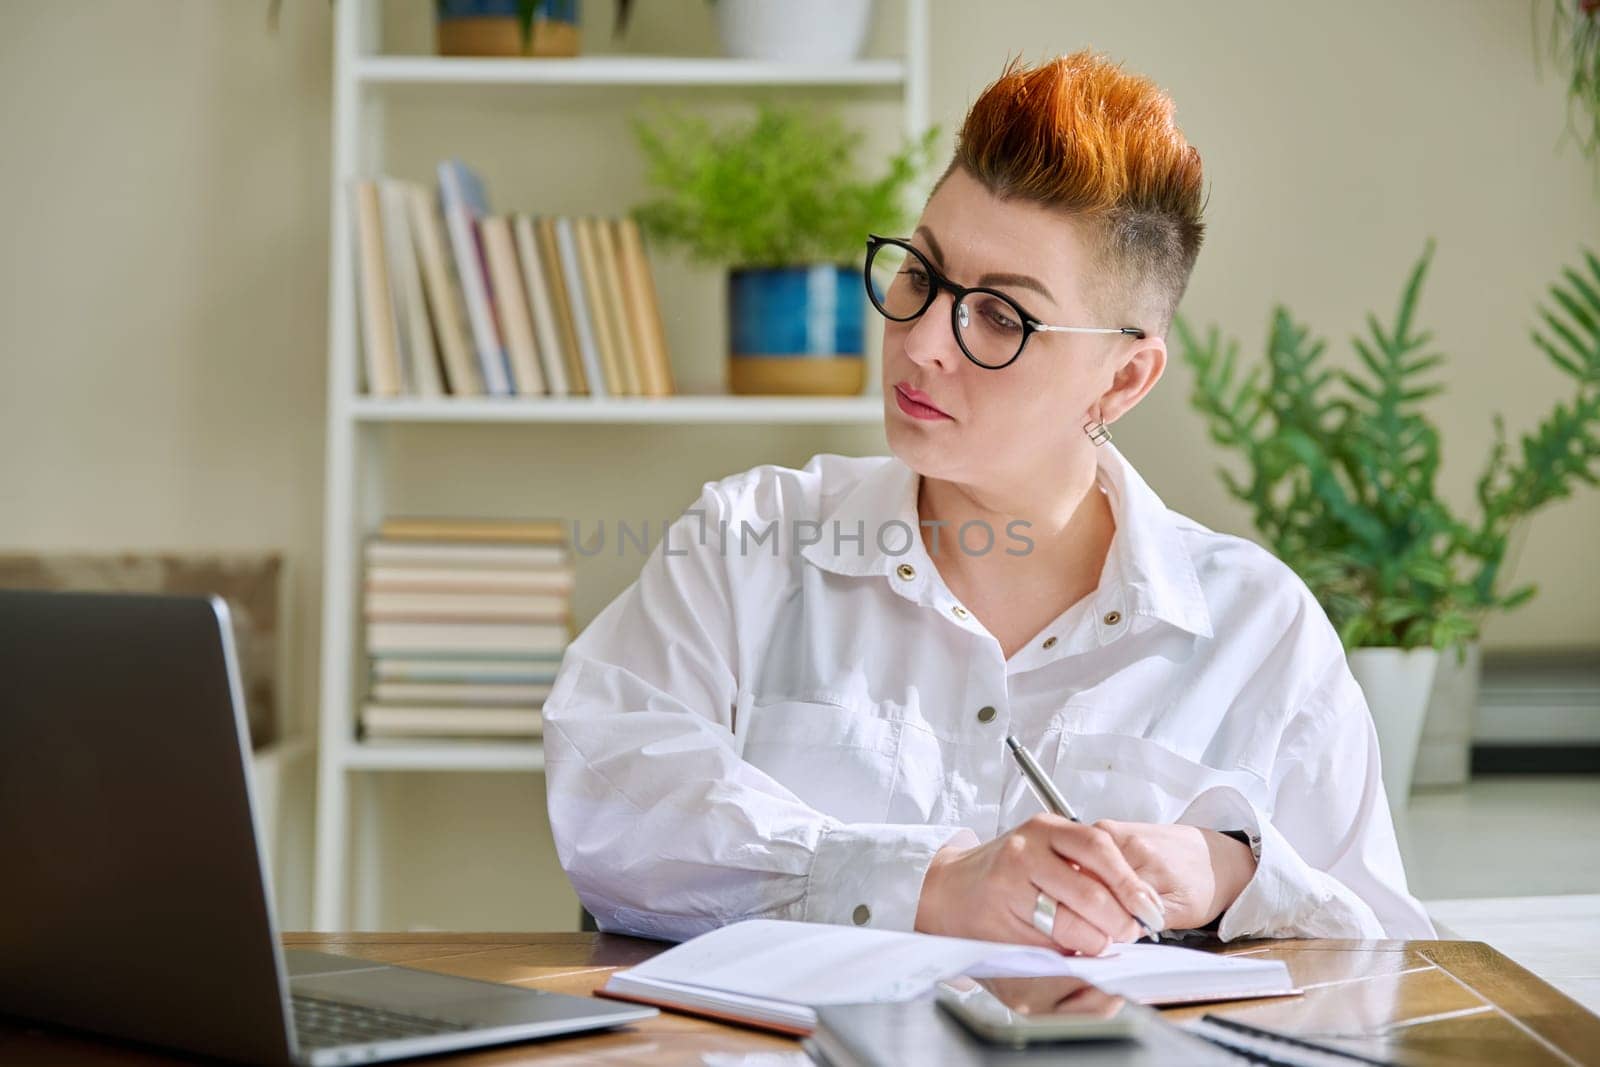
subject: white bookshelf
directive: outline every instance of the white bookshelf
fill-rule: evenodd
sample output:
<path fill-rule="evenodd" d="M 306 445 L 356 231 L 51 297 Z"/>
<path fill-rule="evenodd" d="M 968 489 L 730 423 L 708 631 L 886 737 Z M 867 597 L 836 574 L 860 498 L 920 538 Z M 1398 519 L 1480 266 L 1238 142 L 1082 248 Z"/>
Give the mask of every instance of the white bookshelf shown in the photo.
<path fill-rule="evenodd" d="M 499 86 L 498 92 L 538 94 L 548 87 L 749 87 L 842 88 L 899 96 L 905 135 L 918 136 L 928 125 L 928 0 L 878 0 L 879 7 L 899 7 L 904 31 L 901 55 L 829 66 L 761 62 L 710 57 L 594 56 L 541 60 L 451 58 L 381 54 L 383 0 L 341 0 L 335 15 L 324 559 L 313 923 L 320 930 L 364 929 L 373 922 L 376 851 L 371 841 L 374 811 L 384 792 L 371 786 L 376 775 L 405 772 L 538 773 L 544 769 L 544 752 L 537 742 L 382 743 L 357 740 L 355 712 L 364 687 L 364 659 L 358 615 L 362 540 L 385 514 L 381 454 L 394 427 L 463 424 L 878 425 L 882 418 L 882 397 L 757 397 L 684 395 L 661 398 L 376 398 L 358 394 L 360 356 L 349 189 L 352 179 L 384 170 L 386 95 L 398 90 L 413 94 L 476 86 Z M 356 877 L 363 889 L 352 913 Z"/>
<path fill-rule="evenodd" d="M 866 60 L 834 65 L 783 63 L 731 59 L 634 56 L 585 56 L 549 59 L 479 59 L 421 56 L 373 56 L 356 60 L 354 80 L 366 87 L 428 84 L 443 85 L 692 86 L 878 86 L 898 88 L 906 83 L 906 64 L 899 60 Z"/>
<path fill-rule="evenodd" d="M 851 397 L 805 397 L 694 395 L 665 397 L 567 398 L 464 398 L 417 399 L 364 397 L 352 401 L 350 417 L 361 423 L 537 422 L 613 424 L 647 423 L 728 424 L 877 424 L 883 417 L 881 394 Z"/>

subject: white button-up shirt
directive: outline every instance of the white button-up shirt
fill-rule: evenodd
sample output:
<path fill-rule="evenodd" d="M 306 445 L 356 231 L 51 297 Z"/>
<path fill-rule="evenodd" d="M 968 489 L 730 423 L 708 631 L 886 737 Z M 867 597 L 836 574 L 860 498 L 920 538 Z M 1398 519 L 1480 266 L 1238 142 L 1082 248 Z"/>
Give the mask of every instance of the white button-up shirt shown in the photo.
<path fill-rule="evenodd" d="M 1098 449 L 1097 487 L 1107 493 L 1117 529 L 1098 585 L 1006 660 L 997 639 L 948 590 L 918 534 L 917 474 L 896 458 L 816 455 L 802 470 L 766 465 L 705 485 L 698 501 L 665 529 L 638 578 L 571 643 L 544 709 L 549 812 L 560 861 L 600 929 L 679 940 L 740 919 L 767 917 L 911 929 L 926 868 L 941 846 L 992 839 L 1039 811 L 1003 741 L 1011 733 L 1030 748 L 1082 819 L 1180 823 L 1259 834 L 1260 864 L 1218 928 L 1221 936 L 1433 937 L 1427 916 L 1408 891 L 1382 784 L 1374 725 L 1334 630 L 1304 584 L 1281 562 L 1250 541 L 1214 532 L 1168 509 L 1110 445 Z M 1023 541 L 997 530 L 993 551 L 1023 551 Z M 986 538 L 968 534 L 967 551 L 980 552 Z"/>

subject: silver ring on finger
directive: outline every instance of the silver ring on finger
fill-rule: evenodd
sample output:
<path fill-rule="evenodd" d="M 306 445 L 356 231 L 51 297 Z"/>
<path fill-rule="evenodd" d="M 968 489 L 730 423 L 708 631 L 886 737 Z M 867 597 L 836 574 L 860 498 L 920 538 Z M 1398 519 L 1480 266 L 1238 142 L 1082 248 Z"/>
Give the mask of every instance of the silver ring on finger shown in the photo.
<path fill-rule="evenodd" d="M 1054 927 L 1058 905 L 1057 900 L 1042 891 L 1036 895 L 1031 921 L 1034 928 L 1047 938 L 1054 938 Z"/>

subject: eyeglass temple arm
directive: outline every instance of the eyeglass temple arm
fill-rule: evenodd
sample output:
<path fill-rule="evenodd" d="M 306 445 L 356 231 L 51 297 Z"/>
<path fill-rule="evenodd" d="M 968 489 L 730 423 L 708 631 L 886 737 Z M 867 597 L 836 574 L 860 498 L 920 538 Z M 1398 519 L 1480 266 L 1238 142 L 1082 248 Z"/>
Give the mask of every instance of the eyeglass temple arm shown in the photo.
<path fill-rule="evenodd" d="M 1091 334 L 1121 334 L 1133 336 L 1141 339 L 1146 335 L 1142 329 L 1134 328 L 1094 328 L 1035 324 L 1034 329 L 1039 331 L 1080 333 Z"/>

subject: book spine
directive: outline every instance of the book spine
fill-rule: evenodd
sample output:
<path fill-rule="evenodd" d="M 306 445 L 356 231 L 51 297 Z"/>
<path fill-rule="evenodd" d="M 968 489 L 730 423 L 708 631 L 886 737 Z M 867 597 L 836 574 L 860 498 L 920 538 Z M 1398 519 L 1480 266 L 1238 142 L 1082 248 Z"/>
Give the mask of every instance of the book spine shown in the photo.
<path fill-rule="evenodd" d="M 372 622 L 367 627 L 368 650 L 374 654 L 397 653 L 471 651 L 482 654 L 554 651 L 566 645 L 569 631 L 567 625 L 551 623 L 440 623 Z"/>
<path fill-rule="evenodd" d="M 639 339 L 634 335 L 626 304 L 626 299 L 616 247 L 612 220 L 602 217 L 592 220 L 592 236 L 607 309 L 612 321 L 613 335 L 616 339 L 619 357 L 630 393 L 641 396 L 650 395 Z"/>
<path fill-rule="evenodd" d="M 511 388 L 506 359 L 490 302 L 476 224 L 476 215 L 468 193 L 464 166 L 454 160 L 439 163 L 438 173 L 446 222 L 486 390 L 491 396 L 510 396 Z"/>
<path fill-rule="evenodd" d="M 541 257 L 528 215 L 517 215 L 513 223 L 514 235 L 529 307 L 538 342 L 538 348 L 550 394 L 554 396 L 571 395 L 549 291 L 545 281 Z"/>
<path fill-rule="evenodd" d="M 459 284 L 454 275 L 447 250 L 437 207 L 428 191 L 416 183 L 406 183 L 412 232 L 417 242 L 423 273 L 427 301 L 443 360 L 445 383 L 451 394 L 461 396 L 482 396 L 484 391 L 481 373 L 476 365 L 462 314 Z"/>
<path fill-rule="evenodd" d="M 370 621 L 462 622 L 493 621 L 518 622 L 565 622 L 568 616 L 568 605 L 566 596 L 546 594 L 457 594 L 399 593 L 369 589 L 364 598 L 364 616 Z"/>
<path fill-rule="evenodd" d="M 545 395 L 546 387 L 540 365 L 531 321 L 517 263 L 509 219 L 502 216 L 482 218 L 480 226 L 488 262 L 495 307 L 499 310 L 518 394 L 528 396 Z"/>
<path fill-rule="evenodd" d="M 602 369 L 608 390 L 612 395 L 623 396 L 632 393 L 622 367 L 616 340 L 612 333 L 606 293 L 599 272 L 593 238 L 592 220 L 585 216 L 572 219 L 575 244 L 582 283 L 596 339 Z"/>
<path fill-rule="evenodd" d="M 431 704 L 448 708 L 482 706 L 498 708 L 537 707 L 550 695 L 551 684 L 427 682 L 404 682 L 379 679 L 372 687 L 372 699 L 379 703 L 400 705 Z"/>
<path fill-rule="evenodd" d="M 602 369 L 588 304 L 585 297 L 571 219 L 563 217 L 554 220 L 555 234 L 583 362 L 583 367 L 591 395 L 599 398 L 614 394 Z"/>
<path fill-rule="evenodd" d="M 413 564 L 428 566 L 565 568 L 571 565 L 571 554 L 565 546 L 541 545 L 457 544 L 444 542 L 370 541 L 367 547 L 368 563 Z"/>
<path fill-rule="evenodd" d="M 409 593 L 496 594 L 570 592 L 575 583 L 570 569 L 508 571 L 483 568 L 428 568 L 409 565 L 376 565 L 368 567 L 365 588 L 375 592 Z"/>
<path fill-rule="evenodd" d="M 386 664 L 421 665 L 437 666 L 470 663 L 483 666 L 486 670 L 495 671 L 510 668 L 522 668 L 528 671 L 541 670 L 554 671 L 565 657 L 564 646 L 560 648 L 487 652 L 475 649 L 435 650 L 428 649 L 378 652 L 370 654 L 375 676 L 385 676 L 381 668 Z"/>
<path fill-rule="evenodd" d="M 618 312 L 627 329 L 640 383 L 641 394 L 647 396 L 660 395 L 648 349 L 648 340 L 641 328 L 641 321 L 636 310 L 637 297 L 636 283 L 632 277 L 632 265 L 628 260 L 620 236 L 620 219 L 604 219 L 602 230 L 604 242 L 615 271 Z"/>
<path fill-rule="evenodd" d="M 403 657 L 383 657 L 372 660 L 372 677 L 377 681 L 428 683 L 554 685 L 558 660 L 551 659 L 542 663 L 531 660 L 485 660 L 455 659 L 433 660 Z"/>
<path fill-rule="evenodd" d="M 397 306 L 401 311 L 411 393 L 431 398 L 442 396 L 443 392 L 433 334 L 424 297 L 417 246 L 410 222 L 408 189 L 399 181 L 387 179 L 380 183 L 386 234 L 395 238 L 388 246 L 389 258 L 398 297 Z"/>
<path fill-rule="evenodd" d="M 400 395 L 416 393 L 408 323 L 409 310 L 401 276 L 401 245 L 404 238 L 391 209 L 392 205 L 386 192 L 384 179 L 377 182 L 385 268 L 390 304 L 392 309 Z"/>
<path fill-rule="evenodd" d="M 566 542 L 565 523 L 557 519 L 525 521 L 472 520 L 389 518 L 380 523 L 379 536 L 386 539 L 509 542 L 525 542 L 543 544 L 562 544 Z"/>
<path fill-rule="evenodd" d="M 676 390 L 671 368 L 670 356 L 661 316 L 659 298 L 653 275 L 638 226 L 634 218 L 624 217 L 621 224 L 621 234 L 630 259 L 635 263 L 635 275 L 641 284 L 641 296 L 644 303 L 651 356 L 665 395 L 672 395 Z"/>
<path fill-rule="evenodd" d="M 573 316 L 573 310 L 564 280 L 561 259 L 557 245 L 554 222 L 551 217 L 543 216 L 534 219 L 533 228 L 547 285 L 549 289 L 556 327 L 561 338 L 561 347 L 572 395 L 586 395 L 590 393 Z"/>
<path fill-rule="evenodd" d="M 361 717 L 362 730 L 370 736 L 416 737 L 485 736 L 506 736 L 539 737 L 542 732 L 542 715 L 534 709 L 408 707 L 371 703 L 363 707 Z"/>
<path fill-rule="evenodd" d="M 357 234 L 358 268 L 363 350 L 368 392 L 374 396 L 393 397 L 401 394 L 401 377 L 397 335 L 384 249 L 378 187 L 375 181 L 363 180 L 355 183 L 353 190 Z"/>
<path fill-rule="evenodd" d="M 608 229 L 608 236 L 613 248 L 619 276 L 619 286 L 623 308 L 635 345 L 645 394 L 651 396 L 667 396 L 667 383 L 658 366 L 652 342 L 649 312 L 643 290 L 643 283 L 638 275 L 639 265 L 635 263 L 625 240 L 623 219 L 614 219 Z"/>

